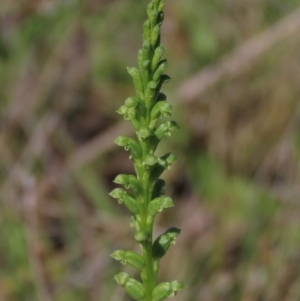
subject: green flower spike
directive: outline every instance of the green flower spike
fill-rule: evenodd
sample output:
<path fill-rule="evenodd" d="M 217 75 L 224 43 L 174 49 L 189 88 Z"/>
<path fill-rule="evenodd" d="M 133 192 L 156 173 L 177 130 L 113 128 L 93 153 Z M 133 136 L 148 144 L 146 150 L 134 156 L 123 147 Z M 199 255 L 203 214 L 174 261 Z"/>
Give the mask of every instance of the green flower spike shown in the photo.
<path fill-rule="evenodd" d="M 157 283 L 157 278 L 160 259 L 164 256 L 171 245 L 175 244 L 175 240 L 180 233 L 180 229 L 172 227 L 162 234 L 153 242 L 153 226 L 156 215 L 169 208 L 174 206 L 172 199 L 164 194 L 165 181 L 159 178 L 165 170 L 170 169 L 172 164 L 176 162 L 177 157 L 170 152 L 160 157 L 155 154 L 157 146 L 164 137 L 168 137 L 179 128 L 176 122 L 171 120 L 162 122 L 161 118 L 169 118 L 172 114 L 172 107 L 165 94 L 160 91 L 164 83 L 168 82 L 170 78 L 165 72 L 167 65 L 167 60 L 163 59 L 164 47 L 160 45 L 161 36 L 161 26 L 164 18 L 163 9 L 166 0 L 152 0 L 147 7 L 147 19 L 143 27 L 143 42 L 142 47 L 138 52 L 138 68 L 128 66 L 127 70 L 131 77 L 135 88 L 135 95 L 127 98 L 124 104 L 116 111 L 132 124 L 136 134 L 136 138 L 121 136 L 116 139 L 115 143 L 130 152 L 130 158 L 133 162 L 136 175 L 119 174 L 113 181 L 125 188 L 116 188 L 109 194 L 128 209 L 131 215 L 130 225 L 135 232 L 134 238 L 141 246 L 141 255 L 131 251 L 118 250 L 110 254 L 112 258 L 137 270 L 140 277 L 139 281 L 122 272 L 115 276 L 116 282 L 123 287 L 130 297 L 138 301 L 162 301 L 177 294 L 184 286 L 181 282 L 175 280 L 170 282 Z"/>

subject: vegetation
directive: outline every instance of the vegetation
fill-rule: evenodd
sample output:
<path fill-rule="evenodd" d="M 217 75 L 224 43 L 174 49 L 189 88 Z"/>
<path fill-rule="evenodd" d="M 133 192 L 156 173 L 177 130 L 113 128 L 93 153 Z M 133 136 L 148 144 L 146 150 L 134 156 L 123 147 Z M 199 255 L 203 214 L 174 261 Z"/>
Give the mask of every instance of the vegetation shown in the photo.
<path fill-rule="evenodd" d="M 135 130 L 138 140 L 124 136 L 119 136 L 114 142 L 130 153 L 130 158 L 134 163 L 135 175 L 120 174 L 115 178 L 114 183 L 123 185 L 127 189 L 131 189 L 131 194 L 117 187 L 109 194 L 121 204 L 123 203 L 131 213 L 131 225 L 135 231 L 134 239 L 141 245 L 142 255 L 130 251 L 118 250 L 112 253 L 112 257 L 124 264 L 128 264 L 139 271 L 142 283 L 131 277 L 125 271 L 116 275 L 115 279 L 134 300 L 157 301 L 162 301 L 177 294 L 184 286 L 181 282 L 175 280 L 171 282 L 164 282 L 157 285 L 157 278 L 159 270 L 159 262 L 180 233 L 180 229 L 172 227 L 162 234 L 153 242 L 153 226 L 156 215 L 169 208 L 174 206 L 172 199 L 164 195 L 165 180 L 159 178 L 164 170 L 169 170 L 171 166 L 177 159 L 171 152 L 159 157 L 154 154 L 161 140 L 165 136 L 170 137 L 173 131 L 179 129 L 176 121 L 168 121 L 157 125 L 160 118 L 172 116 L 172 107 L 166 100 L 166 95 L 160 92 L 162 85 L 170 80 L 169 76 L 164 74 L 167 64 L 167 59 L 162 59 L 164 52 L 164 48 L 160 43 L 161 37 L 160 32 L 164 17 L 163 8 L 166 0 L 154 0 L 149 3 L 147 10 L 148 18 L 144 24 L 143 37 L 143 45 L 138 54 L 138 61 L 139 69 L 132 67 L 127 68 L 128 72 L 132 77 L 135 88 L 136 95 L 126 99 L 125 104 L 119 108 L 118 113 L 124 115 L 124 119 L 130 121 Z"/>
<path fill-rule="evenodd" d="M 271 46 L 247 62 L 249 52 L 237 52 L 240 46 L 264 46 L 282 20 L 291 20 L 298 11 L 299 1 L 253 0 L 209 1 L 166 1 L 162 36 L 172 81 L 163 87 L 173 106 L 173 116 L 182 129 L 159 143 L 157 154 L 162 155 L 171 149 L 180 159 L 164 176 L 166 194 L 176 199 L 176 206 L 157 215 L 153 235 L 157 237 L 173 224 L 183 229 L 174 248 L 168 249 L 168 256 L 160 261 L 159 280 L 183 280 L 187 287 L 171 300 L 298 301 L 300 295 L 299 258 L 300 249 L 299 190 L 299 117 L 300 45 L 299 34 L 282 30 Z M 139 253 L 138 245 L 132 240 L 133 230 L 128 224 L 127 209 L 113 202 L 107 194 L 116 186 L 111 182 L 119 175 L 136 173 L 126 151 L 114 146 L 113 141 L 118 136 L 134 137 L 133 130 L 115 112 L 127 95 L 134 95 L 134 88 L 123 66 L 136 64 L 136 50 L 141 46 L 142 24 L 146 17 L 144 1 L 129 0 L 91 1 L 23 1 L 11 0 L 0 4 L 0 238 L 0 301 L 67 301 L 132 300 L 112 279 L 120 270 L 119 263 L 108 255 L 120 249 Z M 183 89 L 197 72 L 205 79 L 205 89 L 193 94 L 204 82 L 198 82 L 188 90 Z M 123 271 L 135 277 L 132 267 L 126 266 Z M 210 74 L 217 74 L 219 79 L 212 82 Z"/>

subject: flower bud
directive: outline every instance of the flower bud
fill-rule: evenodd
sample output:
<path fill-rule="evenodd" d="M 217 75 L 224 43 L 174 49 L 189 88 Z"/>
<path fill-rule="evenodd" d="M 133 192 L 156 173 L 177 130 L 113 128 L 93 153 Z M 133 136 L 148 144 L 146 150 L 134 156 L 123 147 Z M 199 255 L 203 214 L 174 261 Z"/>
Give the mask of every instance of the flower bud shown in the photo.
<path fill-rule="evenodd" d="M 125 114 L 124 115 L 124 119 L 127 120 L 132 120 L 136 119 L 136 112 L 134 108 L 127 108 L 127 110 Z"/>
<path fill-rule="evenodd" d="M 120 188 L 117 188 L 108 194 L 110 195 L 114 198 L 118 199 L 118 201 L 120 204 L 124 203 L 128 210 L 134 214 L 137 214 L 139 211 L 138 206 L 136 200 L 127 193 L 127 192 Z"/>
<path fill-rule="evenodd" d="M 141 126 L 137 134 L 141 137 L 139 138 L 145 139 L 149 137 L 152 133 L 150 129 L 149 128 L 145 126 Z"/>
<path fill-rule="evenodd" d="M 131 155 L 136 159 L 140 159 L 141 155 L 141 150 L 140 146 L 137 141 L 132 138 L 131 138 L 124 136 L 120 136 L 116 138 L 114 142 L 119 146 L 123 146 L 126 151 L 130 151 Z"/>
<path fill-rule="evenodd" d="M 152 295 L 153 301 L 162 301 L 172 296 L 171 284 L 167 282 L 163 282 L 165 283 L 161 283 L 154 288 Z"/>
<path fill-rule="evenodd" d="M 178 124 L 174 121 L 167 121 L 167 122 L 162 124 L 158 127 L 154 133 L 154 134 L 158 139 L 159 141 L 164 136 L 170 137 L 172 132 L 179 129 L 179 128 Z"/>
<path fill-rule="evenodd" d="M 139 98 L 135 96 L 130 96 L 132 97 L 128 97 L 125 101 L 125 103 L 126 107 L 133 108 L 134 108 L 138 105 L 139 101 Z"/>
<path fill-rule="evenodd" d="M 156 179 L 160 177 L 160 176 L 166 168 L 167 169 L 169 170 L 171 168 L 171 164 L 175 163 L 177 159 L 178 158 L 174 155 L 170 153 L 168 153 L 163 156 L 159 158 L 158 157 L 158 161 L 153 168 L 151 172 L 151 180 L 155 181 Z"/>
<path fill-rule="evenodd" d="M 164 60 L 160 61 L 160 62 L 153 75 L 153 81 L 157 82 L 158 81 L 165 70 L 167 66 L 167 60 Z"/>
<path fill-rule="evenodd" d="M 143 43 L 142 49 L 143 53 L 143 61 L 149 61 L 151 58 L 151 46 L 149 41 L 147 40 L 146 39 Z M 150 35 L 150 30 L 149 33 Z"/>
<path fill-rule="evenodd" d="M 131 297 L 136 300 L 142 300 L 145 296 L 145 290 L 143 284 L 133 278 L 130 277 L 127 273 L 123 272 L 118 274 L 114 277 L 114 278 L 118 284 L 119 284 L 123 287 L 130 297 Z"/>
<path fill-rule="evenodd" d="M 118 251 L 113 252 L 110 256 L 116 260 L 120 261 L 123 264 L 127 264 L 139 270 L 143 269 L 145 265 L 145 263 L 143 257 L 139 255 L 134 252 L 130 251 L 116 250 Z"/>
<path fill-rule="evenodd" d="M 151 13 L 149 17 L 149 20 L 152 27 L 156 27 L 155 26 L 157 23 L 157 21 L 160 15 L 158 11 L 154 9 Z"/>
<path fill-rule="evenodd" d="M 119 146 L 126 147 L 128 146 L 128 142 L 129 138 L 124 136 L 119 136 L 115 139 L 114 143 Z M 124 149 L 127 150 L 129 149 Z"/>
<path fill-rule="evenodd" d="M 148 4 L 147 9 L 147 14 L 149 19 L 150 19 L 150 15 L 151 15 L 153 10 L 155 9 L 155 3 L 152 1 Z"/>
<path fill-rule="evenodd" d="M 158 160 L 156 156 L 152 154 L 148 154 L 145 159 L 143 163 L 143 165 L 150 166 L 152 166 L 157 163 Z"/>
<path fill-rule="evenodd" d="M 178 291 L 182 290 L 185 286 L 183 283 L 176 280 L 175 280 L 171 282 L 171 287 L 175 294 L 176 295 Z"/>
<path fill-rule="evenodd" d="M 135 199 L 132 197 L 127 193 L 125 193 L 123 197 L 123 200 L 124 204 L 131 213 L 135 214 L 139 213 L 139 210 L 138 205 L 136 199 Z"/>
<path fill-rule="evenodd" d="M 153 0 L 154 7 L 157 9 L 159 5 L 161 0 Z"/>
<path fill-rule="evenodd" d="M 134 176 L 132 175 L 120 174 L 115 178 L 114 182 L 118 184 L 124 185 L 126 189 L 131 189 L 136 193 L 138 194 L 141 193 L 142 189 L 142 187 L 138 179 Z"/>
<path fill-rule="evenodd" d="M 137 218 L 138 215 L 131 215 L 130 227 L 135 229 L 136 231 L 140 231 L 140 226 L 138 221 Z"/>
<path fill-rule="evenodd" d="M 150 23 L 152 27 L 153 28 L 156 24 L 157 19 L 159 15 L 159 13 L 156 9 L 153 2 L 150 2 L 148 6 L 147 7 L 147 13 Z"/>
<path fill-rule="evenodd" d="M 150 21 L 148 20 L 146 20 L 143 25 L 143 39 L 145 42 L 143 43 L 148 42 L 150 46 L 150 44 L 148 40 L 150 38 L 151 32 Z"/>
<path fill-rule="evenodd" d="M 137 69 L 133 67 L 127 67 L 127 70 L 129 74 L 133 77 L 133 82 L 137 92 L 137 96 L 141 98 L 143 98 L 143 83 L 141 75 L 138 69 Z"/>
<path fill-rule="evenodd" d="M 163 9 L 165 4 L 166 0 L 160 0 L 159 6 L 158 6 L 157 10 L 160 12 L 162 12 Z"/>
<path fill-rule="evenodd" d="M 178 237 L 181 231 L 181 230 L 175 227 L 172 227 L 158 237 L 155 241 L 153 245 L 153 256 L 155 259 L 159 259 L 163 257 L 171 245 L 174 245 L 177 237 Z"/>
<path fill-rule="evenodd" d="M 160 26 L 158 25 L 156 25 L 153 29 L 151 33 L 151 35 L 150 39 L 152 47 L 156 47 L 155 46 L 160 36 Z"/>
<path fill-rule="evenodd" d="M 164 47 L 162 46 L 160 46 L 156 48 L 153 56 L 151 67 L 152 70 L 155 70 L 157 68 L 158 64 L 160 61 L 164 53 Z"/>
<path fill-rule="evenodd" d="M 178 281 L 172 281 L 171 283 L 167 282 L 162 283 L 156 286 L 153 291 L 152 295 L 153 299 L 153 301 L 161 301 L 173 296 L 177 294 L 177 292 L 184 288 L 184 284 Z"/>
<path fill-rule="evenodd" d="M 146 95 L 146 99 L 147 99 L 151 101 L 152 101 L 153 98 L 156 92 L 156 89 L 158 85 L 158 82 L 151 81 L 147 84 Z"/>
<path fill-rule="evenodd" d="M 123 272 L 120 273 L 116 275 L 115 275 L 114 279 L 115 279 L 117 283 L 123 287 L 124 287 L 126 283 L 130 277 L 127 273 Z"/>
<path fill-rule="evenodd" d="M 172 112 L 172 108 L 171 104 L 166 101 L 160 101 L 156 103 L 151 111 L 151 115 L 150 116 L 151 120 L 156 121 L 160 116 L 161 115 L 164 117 L 170 117 Z"/>
<path fill-rule="evenodd" d="M 150 81 L 147 85 L 148 88 L 152 89 L 156 89 L 158 85 L 158 83 L 154 81 Z"/>
<path fill-rule="evenodd" d="M 117 188 L 115 189 L 109 193 L 110 197 L 111 195 L 112 197 L 117 199 L 122 200 L 123 196 L 125 192 L 124 190 L 120 188 Z"/>
<path fill-rule="evenodd" d="M 128 109 L 125 105 L 122 105 L 116 112 L 121 115 L 127 114 L 126 113 Z"/>
<path fill-rule="evenodd" d="M 178 159 L 175 155 L 171 153 L 168 153 L 158 159 L 158 163 L 166 169 L 170 169 L 172 164 L 174 164 L 177 160 Z"/>
<path fill-rule="evenodd" d="M 164 196 L 162 197 L 158 197 L 151 201 L 150 202 L 147 209 L 149 214 L 153 216 L 155 216 L 155 215 L 163 210 L 171 207 L 174 206 L 172 199 L 169 197 Z"/>
<path fill-rule="evenodd" d="M 141 67 L 140 65 L 140 70 L 142 77 L 143 81 L 143 85 L 146 86 L 147 82 L 148 83 L 150 75 L 149 68 L 150 62 L 149 60 L 145 60 L 144 62 L 143 60 Z"/>
<path fill-rule="evenodd" d="M 140 146 L 137 141 L 132 138 L 129 138 L 128 141 L 127 147 L 134 158 L 135 158 L 139 159 L 141 156 L 141 150 Z M 126 149 L 126 146 L 125 147 Z"/>
<path fill-rule="evenodd" d="M 138 50 L 138 65 L 141 72 L 143 61 L 144 63 L 143 54 L 143 50 L 142 48 Z"/>

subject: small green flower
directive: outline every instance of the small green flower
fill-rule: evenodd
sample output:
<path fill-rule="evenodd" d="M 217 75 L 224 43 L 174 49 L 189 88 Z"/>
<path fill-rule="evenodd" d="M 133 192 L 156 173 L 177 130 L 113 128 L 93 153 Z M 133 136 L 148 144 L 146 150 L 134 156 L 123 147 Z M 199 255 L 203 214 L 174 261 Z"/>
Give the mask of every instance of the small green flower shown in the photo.
<path fill-rule="evenodd" d="M 154 216 L 159 213 L 163 211 L 163 210 L 174 206 L 172 199 L 169 197 L 164 196 L 162 197 L 158 197 L 151 201 L 148 206 L 148 213 L 152 216 Z"/>
<path fill-rule="evenodd" d="M 123 272 L 118 274 L 114 277 L 117 283 L 121 285 L 130 296 L 136 300 L 142 300 L 145 296 L 145 290 L 143 284 L 133 278 L 132 278 L 126 273 Z"/>
<path fill-rule="evenodd" d="M 161 301 L 173 296 L 175 296 L 178 292 L 179 291 L 184 288 L 184 284 L 180 282 L 176 281 L 172 281 L 171 283 L 165 282 L 158 285 L 153 291 L 153 301 Z"/>
<path fill-rule="evenodd" d="M 175 241 L 176 239 L 179 235 L 181 231 L 181 230 L 175 227 L 171 227 L 165 232 L 156 239 L 153 245 L 153 256 L 155 259 L 159 259 L 163 257 L 166 253 L 170 246 L 175 244 Z"/>
<path fill-rule="evenodd" d="M 111 257 L 119 261 L 123 264 L 127 264 L 139 270 L 141 270 L 144 268 L 145 264 L 143 257 L 138 254 L 134 252 L 130 251 L 117 250 L 111 254 Z"/>

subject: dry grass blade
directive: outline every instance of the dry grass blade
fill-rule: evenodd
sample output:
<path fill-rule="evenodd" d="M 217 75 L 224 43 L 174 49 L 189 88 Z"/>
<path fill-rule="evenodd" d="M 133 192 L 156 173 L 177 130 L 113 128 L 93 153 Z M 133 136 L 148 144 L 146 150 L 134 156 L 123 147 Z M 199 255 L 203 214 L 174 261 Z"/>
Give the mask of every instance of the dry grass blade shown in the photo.
<path fill-rule="evenodd" d="M 231 54 L 225 57 L 219 62 L 204 69 L 183 83 L 179 89 L 179 95 L 184 103 L 190 103 L 194 101 L 210 88 L 218 83 L 220 80 L 229 75 L 236 76 L 247 71 L 262 55 L 283 39 L 293 35 L 298 34 L 300 26 L 300 8 L 260 34 L 249 40 L 240 46 Z"/>
<path fill-rule="evenodd" d="M 21 176 L 21 183 L 23 187 L 24 191 L 23 200 L 23 205 L 25 216 L 25 228 L 27 244 L 27 247 L 32 273 L 33 274 L 39 300 L 44 301 L 50 301 L 54 300 L 52 294 L 51 288 L 49 284 L 47 273 L 41 256 L 41 249 L 40 247 L 38 229 L 39 229 L 37 211 L 37 192 L 35 183 L 34 179 L 29 176 L 24 170 Z"/>

